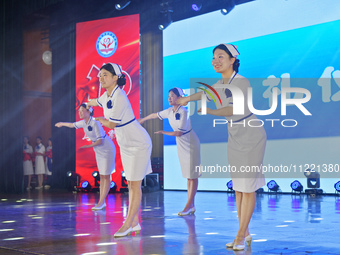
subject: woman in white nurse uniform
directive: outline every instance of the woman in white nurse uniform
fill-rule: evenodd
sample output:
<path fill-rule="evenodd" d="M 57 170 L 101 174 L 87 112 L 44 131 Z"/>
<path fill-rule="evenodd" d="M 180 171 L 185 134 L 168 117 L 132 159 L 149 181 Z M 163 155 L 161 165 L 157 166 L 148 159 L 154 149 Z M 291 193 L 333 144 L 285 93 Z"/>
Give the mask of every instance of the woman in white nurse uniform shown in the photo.
<path fill-rule="evenodd" d="M 32 147 L 29 143 L 29 137 L 27 136 L 24 137 L 23 156 L 23 165 L 24 175 L 27 176 L 28 176 L 28 181 L 27 190 L 30 190 L 31 188 L 31 178 L 34 173 L 32 159 L 33 148 Z"/>
<path fill-rule="evenodd" d="M 79 116 L 82 120 L 74 123 L 62 122 L 56 123 L 55 126 L 60 128 L 64 126 L 71 128 L 83 128 L 85 134 L 92 142 L 91 144 L 80 147 L 80 149 L 89 148 L 93 148 L 96 156 L 96 160 L 98 169 L 100 176 L 100 198 L 96 206 L 91 209 L 94 210 L 100 210 L 106 207 L 105 200 L 110 189 L 111 179 L 111 175 L 115 170 L 115 155 L 116 153 L 115 146 L 112 140 L 107 136 L 100 123 L 93 118 L 93 108 L 86 109 L 86 104 L 81 104 L 79 108 Z"/>
<path fill-rule="evenodd" d="M 45 158 L 45 147 L 42 143 L 42 139 L 41 137 L 37 137 L 36 140 L 35 155 L 35 173 L 38 177 L 38 187 L 37 185 L 36 189 L 42 189 L 43 187 L 43 176 L 46 172 L 45 167 L 44 156 Z"/>
<path fill-rule="evenodd" d="M 101 86 L 107 90 L 100 98 L 91 100 L 87 106 L 98 106 L 103 107 L 105 118 L 96 118 L 103 125 L 111 129 L 115 129 L 116 138 L 121 152 L 121 158 L 126 178 L 128 182 L 129 194 L 129 207 L 127 217 L 123 225 L 113 236 L 120 237 L 128 235 L 133 232 L 139 233 L 141 228 L 138 222 L 138 213 L 141 201 L 141 182 L 147 174 L 152 173 L 150 159 L 152 147 L 151 139 L 146 131 L 135 118 L 129 101 L 125 92 L 120 87 L 125 85 L 126 81 L 120 65 L 109 63 L 102 66 L 100 70 L 100 80 Z"/>
<path fill-rule="evenodd" d="M 172 136 L 176 136 L 177 149 L 183 177 L 187 179 L 188 196 L 188 200 L 183 210 L 177 214 L 183 216 L 195 213 L 194 201 L 197 190 L 199 173 L 197 170 L 196 166 L 200 166 L 200 142 L 196 134 L 192 129 L 190 120 L 187 109 L 177 103 L 177 99 L 182 97 L 184 94 L 183 90 L 179 88 L 174 88 L 169 90 L 169 94 L 168 99 L 169 103 L 172 107 L 157 113 L 152 113 L 144 118 L 137 120 L 142 124 L 147 120 L 159 118 L 161 120 L 168 119 L 171 126 L 174 131 L 172 132 L 162 130 L 155 133 Z"/>
<path fill-rule="evenodd" d="M 228 160 L 231 167 L 237 171 L 231 173 L 233 184 L 233 189 L 235 190 L 239 223 L 239 229 L 234 242 L 227 243 L 227 247 L 236 250 L 243 250 L 245 247 L 245 240 L 249 246 L 252 238 L 249 233 L 248 226 L 255 207 L 256 198 L 255 191 L 266 184 L 261 168 L 263 160 L 266 142 L 266 133 L 262 126 L 257 127 L 248 125 L 249 121 L 254 122 L 258 121 L 255 115 L 251 113 L 247 106 L 247 90 L 250 86 L 249 81 L 245 78 L 238 74 L 239 61 L 237 57 L 239 53 L 236 47 L 230 44 L 221 44 L 213 49 L 213 58 L 212 63 L 214 70 L 222 75 L 222 79 L 212 86 L 221 98 L 222 104 L 218 104 L 216 110 L 207 108 L 207 114 L 226 117 L 228 121 Z M 242 90 L 244 97 L 245 107 L 244 115 L 233 115 L 233 96 L 231 92 L 227 87 L 231 85 L 235 86 Z M 200 100 L 203 92 L 200 92 L 185 98 L 178 99 L 178 104 L 185 105 L 190 101 Z M 242 167 L 253 166 L 257 167 L 261 171 L 244 173 L 242 171 Z M 207 100 L 211 99 L 207 94 Z M 214 91 L 210 90 L 211 94 Z"/>

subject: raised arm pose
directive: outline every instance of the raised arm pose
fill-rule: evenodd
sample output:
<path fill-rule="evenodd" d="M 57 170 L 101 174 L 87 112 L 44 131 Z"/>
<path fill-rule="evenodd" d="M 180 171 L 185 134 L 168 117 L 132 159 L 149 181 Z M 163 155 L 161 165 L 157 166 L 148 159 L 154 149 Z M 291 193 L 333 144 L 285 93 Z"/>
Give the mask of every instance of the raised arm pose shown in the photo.
<path fill-rule="evenodd" d="M 79 108 L 79 116 L 82 120 L 74 123 L 62 122 L 55 124 L 56 127 L 80 128 L 84 128 L 83 129 L 87 137 L 89 137 L 93 143 L 80 147 L 80 149 L 91 148 L 95 151 L 97 165 L 100 176 L 100 198 L 96 206 L 93 207 L 92 210 L 100 210 L 106 207 L 105 200 L 110 189 L 111 179 L 111 175 L 114 171 L 115 167 L 115 157 L 116 151 L 115 146 L 112 140 L 107 136 L 100 123 L 93 118 L 93 108 L 86 109 L 86 104 L 81 104 Z"/>
<path fill-rule="evenodd" d="M 120 148 L 122 164 L 125 172 L 125 177 L 128 181 L 129 195 L 129 206 L 127 218 L 122 226 L 113 236 L 120 237 L 128 235 L 133 232 L 139 233 L 141 229 L 139 222 L 138 215 L 141 199 L 141 183 L 146 174 L 152 173 L 150 157 L 152 149 L 152 145 L 150 137 L 146 131 L 135 118 L 131 105 L 125 92 L 120 88 L 126 84 L 125 76 L 122 72 L 121 66 L 111 63 L 109 63 L 102 66 L 100 70 L 100 81 L 101 85 L 106 91 L 100 98 L 94 99 L 89 102 L 88 106 L 98 106 L 103 107 L 105 118 L 96 118 L 105 126 L 111 129 L 115 128 L 116 139 Z"/>
<path fill-rule="evenodd" d="M 231 167 L 237 171 L 231 173 L 233 184 L 233 189 L 235 190 L 239 224 L 239 229 L 234 241 L 225 245 L 236 250 L 243 250 L 245 247 L 245 240 L 249 246 L 252 238 L 249 232 L 248 226 L 254 210 L 256 199 L 255 191 L 266 184 L 262 171 L 246 173 L 239 170 L 243 167 L 254 166 L 261 170 L 265 150 L 266 140 L 266 133 L 262 126 L 249 125 L 249 120 L 256 123 L 257 117 L 253 115 L 245 104 L 245 111 L 243 115 L 233 115 L 233 100 L 236 100 L 228 87 L 233 85 L 241 89 L 245 98 L 245 102 L 247 102 L 247 90 L 250 86 L 249 81 L 244 77 L 238 74 L 239 62 L 237 58 L 239 53 L 236 47 L 231 44 L 221 44 L 213 49 L 213 58 L 212 63 L 214 70 L 222 75 L 222 79 L 212 86 L 221 98 L 222 104 L 218 103 L 216 111 L 207 107 L 207 114 L 226 117 L 228 121 L 228 160 Z M 178 104 L 185 105 L 190 101 L 201 100 L 202 92 L 187 97 L 178 99 Z M 207 93 L 206 96 L 208 100 L 212 99 Z"/>
<path fill-rule="evenodd" d="M 195 212 L 195 206 L 194 201 L 197 190 L 198 184 L 199 171 L 198 171 L 200 163 L 200 142 L 196 134 L 192 129 L 187 109 L 177 103 L 177 100 L 184 95 L 183 90 L 179 88 L 173 88 L 169 90 L 168 102 L 172 107 L 157 113 L 153 113 L 139 120 L 138 120 L 141 124 L 147 120 L 159 118 L 161 120 L 168 119 L 171 126 L 174 131 L 164 131 L 162 130 L 155 133 L 172 136 L 176 136 L 177 149 L 183 177 L 187 179 L 188 200 L 183 210 L 177 214 L 180 216 L 184 216 Z"/>

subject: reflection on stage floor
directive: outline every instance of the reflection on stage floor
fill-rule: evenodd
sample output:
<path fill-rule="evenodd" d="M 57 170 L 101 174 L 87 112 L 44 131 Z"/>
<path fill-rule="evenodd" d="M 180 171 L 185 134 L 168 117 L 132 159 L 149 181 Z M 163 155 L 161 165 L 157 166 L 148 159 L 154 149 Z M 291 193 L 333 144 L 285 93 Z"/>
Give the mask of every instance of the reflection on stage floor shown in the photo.
<path fill-rule="evenodd" d="M 113 234 L 120 228 L 127 214 L 128 204 L 128 194 L 117 193 L 109 194 L 106 209 L 94 213 L 91 209 L 100 195 L 93 193 L 71 193 L 56 191 L 35 190 L 21 195 L 0 195 L 0 254 L 123 254 L 242 254 L 246 255 L 257 254 L 288 254 L 292 255 L 317 254 L 340 254 L 340 237 L 338 233 L 340 224 L 340 197 L 331 196 L 309 197 L 302 195 L 280 195 L 258 194 L 255 211 L 250 226 L 250 231 L 253 236 L 253 243 L 246 250 L 237 252 L 226 248 L 225 244 L 233 240 L 237 231 L 238 225 L 235 197 L 233 193 L 217 192 L 198 192 L 196 198 L 196 214 L 188 216 L 180 217 L 176 214 L 183 209 L 188 194 L 183 191 L 161 191 L 143 194 L 140 215 L 142 230 L 140 234 L 121 238 L 113 238 Z"/>

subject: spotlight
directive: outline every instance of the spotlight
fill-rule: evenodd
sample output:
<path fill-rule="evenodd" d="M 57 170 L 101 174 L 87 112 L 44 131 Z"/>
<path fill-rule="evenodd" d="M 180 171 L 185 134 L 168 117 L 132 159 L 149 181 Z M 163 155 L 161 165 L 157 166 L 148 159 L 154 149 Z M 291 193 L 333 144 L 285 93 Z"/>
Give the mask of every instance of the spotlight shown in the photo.
<path fill-rule="evenodd" d="M 116 4 L 115 7 L 117 10 L 121 10 L 123 9 L 129 5 L 131 1 L 125 1 L 127 0 L 121 1 L 123 0 L 119 1 L 120 2 Z"/>
<path fill-rule="evenodd" d="M 191 5 L 192 9 L 192 10 L 196 11 L 196 12 L 201 10 L 202 6 L 202 2 L 200 1 L 196 1 Z"/>
<path fill-rule="evenodd" d="M 110 186 L 110 192 L 112 193 L 116 192 L 117 187 L 115 182 L 113 181 L 111 181 Z"/>
<path fill-rule="evenodd" d="M 114 188 L 116 185 L 114 181 L 111 181 L 110 185 L 110 189 Z"/>
<path fill-rule="evenodd" d="M 320 175 L 319 173 L 314 171 L 315 170 L 307 169 L 306 169 L 304 173 L 305 177 L 307 177 L 307 187 L 313 189 L 320 188 Z"/>
<path fill-rule="evenodd" d="M 223 15 L 227 15 L 229 13 L 234 9 L 235 5 L 235 4 L 234 0 L 230 0 L 226 2 L 221 10 L 221 12 Z"/>
<path fill-rule="evenodd" d="M 233 183 L 231 179 L 226 185 L 229 191 L 233 191 Z"/>
<path fill-rule="evenodd" d="M 79 185 L 80 176 L 73 171 L 68 171 L 66 174 L 68 180 L 67 185 L 67 189 L 70 191 L 75 191 Z"/>
<path fill-rule="evenodd" d="M 94 171 L 93 170 L 92 175 L 95 180 L 95 186 L 98 187 L 100 186 L 99 182 L 100 180 L 100 176 L 98 171 Z"/>
<path fill-rule="evenodd" d="M 173 12 L 172 8 L 170 7 L 168 2 L 160 3 L 161 9 L 160 13 L 162 14 L 161 19 L 161 21 L 159 25 L 158 26 L 159 30 L 163 30 L 167 28 L 172 22 L 172 18 L 171 16 Z"/>
<path fill-rule="evenodd" d="M 267 185 L 267 186 L 270 191 L 277 192 L 279 189 L 280 188 L 278 184 L 273 180 L 272 180 L 268 182 Z"/>
<path fill-rule="evenodd" d="M 292 182 L 290 186 L 291 186 L 292 190 L 296 192 L 300 192 L 300 194 L 303 190 L 303 185 L 297 180 L 296 180 Z"/>
<path fill-rule="evenodd" d="M 305 193 L 310 195 L 314 197 L 315 195 L 322 194 L 323 192 L 323 190 L 318 188 L 320 188 L 320 175 L 319 173 L 314 171 L 315 170 L 307 169 L 304 172 L 304 174 L 307 179 L 307 185 L 308 189 L 305 190 Z"/>
<path fill-rule="evenodd" d="M 334 184 L 334 187 L 337 193 L 340 193 L 340 181 L 338 181 L 338 182 Z"/>
<path fill-rule="evenodd" d="M 91 186 L 88 181 L 83 181 L 80 185 L 81 188 L 85 191 L 90 191 L 91 190 Z"/>

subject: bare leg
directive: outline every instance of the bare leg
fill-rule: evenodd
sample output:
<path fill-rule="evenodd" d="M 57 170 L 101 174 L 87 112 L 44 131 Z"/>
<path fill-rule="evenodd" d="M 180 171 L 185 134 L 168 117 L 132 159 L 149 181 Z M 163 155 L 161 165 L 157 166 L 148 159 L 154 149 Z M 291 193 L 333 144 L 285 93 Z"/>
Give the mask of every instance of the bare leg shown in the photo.
<path fill-rule="evenodd" d="M 97 204 L 98 207 L 102 206 L 105 202 L 105 200 L 110 189 L 111 177 L 111 175 L 100 175 L 100 198 Z"/>
<path fill-rule="evenodd" d="M 187 180 L 188 192 L 188 200 L 183 211 L 187 211 L 191 208 L 194 207 L 194 201 L 197 190 L 198 184 L 198 178 L 194 179 L 189 179 Z"/>
<path fill-rule="evenodd" d="M 138 213 L 141 201 L 141 193 L 142 195 L 141 188 L 141 182 L 143 181 L 130 181 L 128 182 L 129 190 L 129 205 L 128 214 L 126 219 L 123 225 L 118 231 L 119 232 L 123 232 L 127 230 L 131 227 L 134 220 L 138 219 Z"/>
<path fill-rule="evenodd" d="M 31 187 L 31 181 L 32 175 L 28 175 L 28 183 L 27 187 Z"/>
<path fill-rule="evenodd" d="M 247 233 L 249 234 L 248 226 L 253 213 L 255 207 L 256 197 L 255 192 L 251 192 L 253 193 L 242 193 L 241 210 L 239 221 L 239 228 L 236 239 L 234 240 L 238 243 L 242 241 L 245 237 Z"/>
<path fill-rule="evenodd" d="M 43 183 L 43 174 L 39 174 L 38 177 L 38 186 L 41 187 L 42 187 Z"/>

